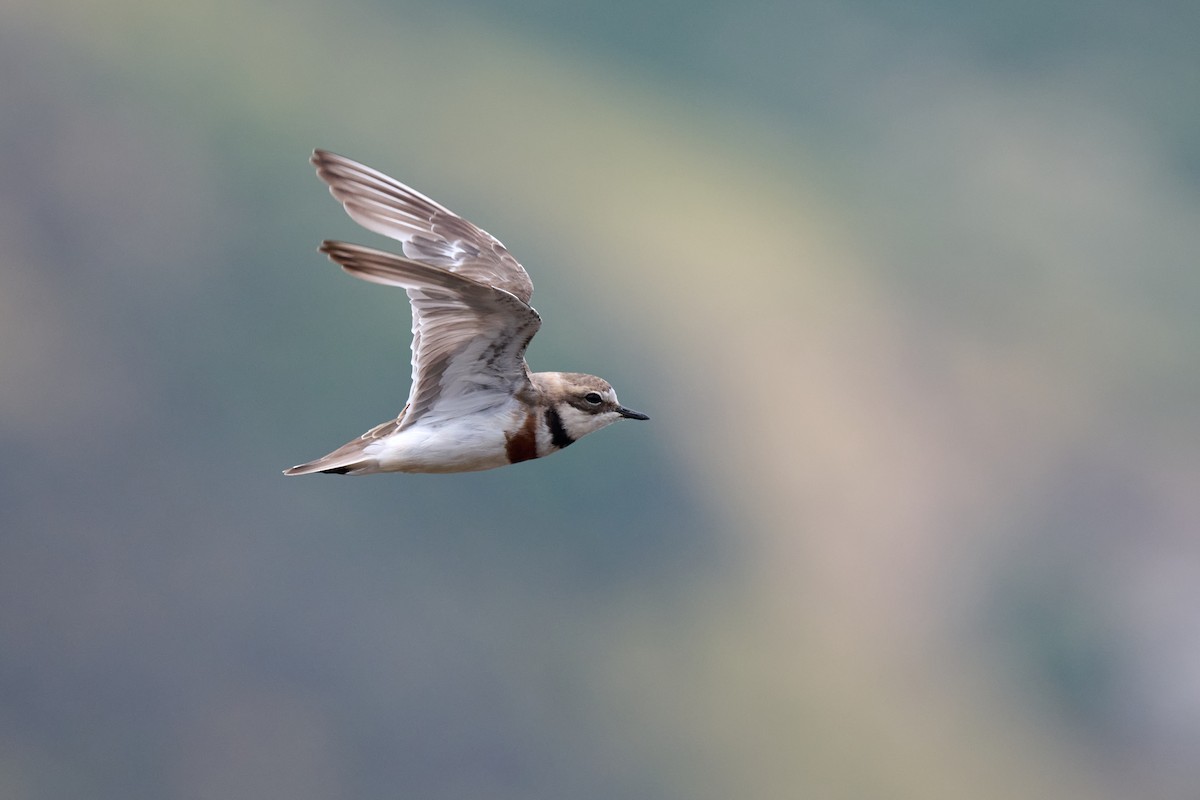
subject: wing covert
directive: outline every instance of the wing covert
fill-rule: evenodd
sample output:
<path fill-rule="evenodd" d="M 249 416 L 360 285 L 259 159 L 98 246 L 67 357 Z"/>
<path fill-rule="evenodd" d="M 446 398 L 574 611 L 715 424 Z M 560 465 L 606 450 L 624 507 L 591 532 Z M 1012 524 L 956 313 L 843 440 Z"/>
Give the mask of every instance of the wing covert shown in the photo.
<path fill-rule="evenodd" d="M 428 415 L 438 419 L 449 419 L 489 409 L 531 388 L 523 352 L 542 322 L 535 309 L 503 288 L 482 284 L 463 274 L 370 248 L 341 242 L 325 241 L 320 249 L 350 274 L 372 282 L 405 288 L 413 307 L 412 382 L 407 408 L 397 423 L 400 430 Z"/>

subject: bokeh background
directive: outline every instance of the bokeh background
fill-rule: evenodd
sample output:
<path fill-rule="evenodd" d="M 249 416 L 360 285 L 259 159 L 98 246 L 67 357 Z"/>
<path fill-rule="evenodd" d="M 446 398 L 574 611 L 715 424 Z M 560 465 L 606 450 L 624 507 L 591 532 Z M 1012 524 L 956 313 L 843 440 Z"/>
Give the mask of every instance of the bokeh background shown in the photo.
<path fill-rule="evenodd" d="M 1192 3 L 731 2 L 354 2 L 7 0 L 0 9 L 0 790 L 2 798 L 522 798 L 1195 798 L 1200 780 L 1200 5 Z M 545 325 L 529 354 L 533 367 L 604 374 L 651 423 L 620 424 L 548 460 L 475 475 L 282 478 L 280 469 L 322 454 L 399 411 L 408 387 L 408 318 L 403 295 L 345 277 L 314 250 L 322 237 L 385 245 L 347 219 L 306 164 L 314 145 L 337 150 L 403 179 L 497 234 L 531 271 Z"/>

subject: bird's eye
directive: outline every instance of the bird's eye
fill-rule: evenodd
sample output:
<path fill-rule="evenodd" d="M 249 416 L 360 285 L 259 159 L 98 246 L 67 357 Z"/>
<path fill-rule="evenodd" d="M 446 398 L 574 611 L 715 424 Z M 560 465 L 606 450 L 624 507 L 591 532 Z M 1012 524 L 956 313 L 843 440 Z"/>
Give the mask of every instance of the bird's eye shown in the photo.
<path fill-rule="evenodd" d="M 584 396 L 585 401 L 592 405 L 598 405 L 602 403 L 602 398 L 600 394 L 595 392 L 589 392 Z"/>

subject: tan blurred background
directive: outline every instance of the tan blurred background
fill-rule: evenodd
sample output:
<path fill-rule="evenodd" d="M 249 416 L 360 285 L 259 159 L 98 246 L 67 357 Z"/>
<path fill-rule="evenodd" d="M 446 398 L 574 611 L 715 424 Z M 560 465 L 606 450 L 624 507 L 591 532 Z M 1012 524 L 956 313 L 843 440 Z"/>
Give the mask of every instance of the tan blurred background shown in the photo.
<path fill-rule="evenodd" d="M 1194 4 L 1044 4 L 675 2 L 189 2 L 8 2 L 0 12 L 0 798 L 712 798 L 1195 798 L 1200 777 L 1200 60 Z M 305 163 L 315 145 L 350 155 L 410 183 L 498 235 L 531 271 L 545 326 L 529 352 L 533 367 L 602 373 L 651 423 L 619 425 L 552 459 L 478 475 L 283 479 L 280 469 L 321 454 L 398 411 L 407 391 L 408 318 L 402 294 L 348 279 L 314 251 L 322 237 L 384 245 L 348 220 Z"/>

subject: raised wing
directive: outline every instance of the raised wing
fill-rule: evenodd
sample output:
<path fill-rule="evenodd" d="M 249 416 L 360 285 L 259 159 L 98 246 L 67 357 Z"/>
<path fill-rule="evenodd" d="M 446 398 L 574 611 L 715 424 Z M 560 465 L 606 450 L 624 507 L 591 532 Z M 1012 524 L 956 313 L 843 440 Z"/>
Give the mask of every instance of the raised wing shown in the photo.
<path fill-rule="evenodd" d="M 312 161 L 320 178 L 329 185 L 331 194 L 342 203 L 350 217 L 369 230 L 402 241 L 405 256 L 410 260 L 451 271 L 478 283 L 502 289 L 526 304 L 530 302 L 533 288 L 531 280 L 522 266 L 496 238 L 429 198 L 388 176 L 347 158 L 319 149 L 314 151 Z"/>
<path fill-rule="evenodd" d="M 378 250 L 341 242 L 325 241 L 320 249 L 351 274 L 372 282 L 405 288 L 413 307 L 413 375 L 408 405 L 396 424 L 400 431 L 427 415 L 434 419 L 449 419 L 490 409 L 531 388 L 523 352 L 541 324 L 539 315 L 527 303 L 502 288 L 484 284 L 462 274 Z"/>

